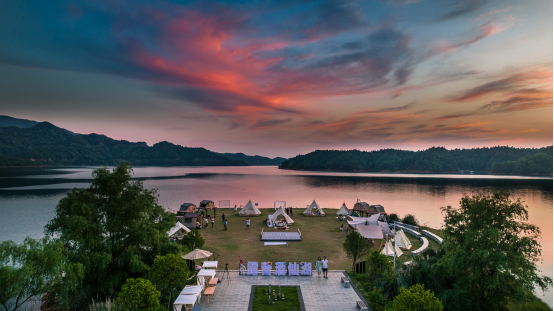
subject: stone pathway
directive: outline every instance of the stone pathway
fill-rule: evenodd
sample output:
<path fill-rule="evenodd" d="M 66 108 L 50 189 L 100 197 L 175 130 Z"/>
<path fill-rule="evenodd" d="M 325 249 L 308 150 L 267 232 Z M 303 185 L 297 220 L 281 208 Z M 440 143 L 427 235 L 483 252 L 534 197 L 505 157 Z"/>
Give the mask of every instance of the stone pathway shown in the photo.
<path fill-rule="evenodd" d="M 303 299 L 306 311 L 314 311 L 319 310 L 324 311 L 357 310 L 356 303 L 360 298 L 352 287 L 348 288 L 344 288 L 340 278 L 344 276 L 343 271 L 328 271 L 328 280 L 322 277 L 312 276 L 239 276 L 237 271 L 230 271 L 230 283 L 225 280 L 218 284 L 215 293 L 215 297 L 211 300 L 209 308 L 204 296 L 199 304 L 203 306 L 205 311 L 247 311 L 249 303 L 252 285 L 299 285 L 301 289 Z M 219 279 L 223 272 L 218 270 L 216 275 Z"/>

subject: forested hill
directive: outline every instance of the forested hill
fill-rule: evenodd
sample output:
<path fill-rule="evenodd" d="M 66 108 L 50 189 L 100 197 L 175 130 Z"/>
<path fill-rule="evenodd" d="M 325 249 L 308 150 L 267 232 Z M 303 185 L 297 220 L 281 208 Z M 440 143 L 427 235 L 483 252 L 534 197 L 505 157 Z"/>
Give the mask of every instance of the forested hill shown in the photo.
<path fill-rule="evenodd" d="M 222 155 L 231 159 L 240 160 L 254 166 L 259 165 L 266 165 L 270 166 L 280 165 L 287 158 L 278 157 L 274 158 L 270 158 L 256 155 L 257 156 L 249 156 L 242 153 L 219 153 Z"/>
<path fill-rule="evenodd" d="M 318 150 L 305 155 L 300 155 L 283 162 L 279 168 L 284 169 L 328 171 L 369 172 L 385 171 L 390 172 L 418 172 L 441 173 L 456 173 L 460 170 L 472 170 L 478 173 L 537 175 L 552 176 L 553 166 L 553 150 L 552 146 L 537 149 L 505 147 L 498 146 L 489 148 L 459 149 L 450 150 L 440 147 L 435 147 L 422 151 L 411 151 L 391 149 L 384 149 L 376 151 L 365 151 L 353 150 L 347 151 L 325 150 Z"/>
<path fill-rule="evenodd" d="M 243 161 L 231 159 L 203 148 L 194 148 L 184 147 L 167 142 L 160 142 L 151 147 L 143 142 L 134 143 L 123 140 L 115 140 L 103 135 L 94 134 L 82 135 L 75 135 L 64 129 L 55 126 L 47 122 L 43 122 L 28 128 L 21 128 L 13 126 L 5 127 L 0 127 L 0 166 L 54 165 L 113 165 L 122 160 L 131 162 L 135 165 L 170 166 L 243 166 L 248 164 Z"/>

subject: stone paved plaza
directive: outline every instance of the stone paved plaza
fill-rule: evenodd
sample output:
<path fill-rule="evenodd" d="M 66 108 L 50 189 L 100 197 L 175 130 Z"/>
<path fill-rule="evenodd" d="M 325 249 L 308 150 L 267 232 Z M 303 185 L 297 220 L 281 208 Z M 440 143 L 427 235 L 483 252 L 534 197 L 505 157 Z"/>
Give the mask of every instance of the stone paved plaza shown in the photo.
<path fill-rule="evenodd" d="M 230 284 L 225 279 L 217 285 L 214 298 L 210 300 L 210 308 L 203 296 L 199 305 L 205 306 L 204 311 L 247 311 L 249 304 L 252 285 L 300 285 L 302 296 L 307 311 L 314 311 L 318 310 L 325 311 L 354 310 L 359 310 L 356 306 L 356 301 L 361 300 L 354 289 L 352 287 L 344 288 L 341 282 L 341 277 L 345 276 L 343 271 L 328 271 L 328 280 L 322 277 L 312 276 L 246 276 L 239 276 L 237 271 L 230 271 Z M 215 277 L 221 278 L 223 271 L 218 270 Z"/>

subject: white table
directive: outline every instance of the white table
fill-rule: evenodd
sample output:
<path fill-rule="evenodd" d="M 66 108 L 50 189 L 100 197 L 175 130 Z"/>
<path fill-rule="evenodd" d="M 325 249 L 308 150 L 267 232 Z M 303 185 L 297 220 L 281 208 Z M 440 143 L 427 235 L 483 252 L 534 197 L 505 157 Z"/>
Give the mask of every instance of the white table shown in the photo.
<path fill-rule="evenodd" d="M 179 295 L 175 301 L 174 304 L 174 310 L 176 311 L 180 311 L 183 306 L 185 307 L 185 310 L 190 310 L 195 304 L 197 299 L 197 295 Z M 191 307 L 190 309 L 188 306 L 189 304 Z"/>
<path fill-rule="evenodd" d="M 217 269 L 218 263 L 218 261 L 205 261 L 203 264 L 203 269 Z"/>
<path fill-rule="evenodd" d="M 202 290 L 202 286 L 187 286 L 181 291 L 180 295 L 194 295 L 201 294 Z"/>

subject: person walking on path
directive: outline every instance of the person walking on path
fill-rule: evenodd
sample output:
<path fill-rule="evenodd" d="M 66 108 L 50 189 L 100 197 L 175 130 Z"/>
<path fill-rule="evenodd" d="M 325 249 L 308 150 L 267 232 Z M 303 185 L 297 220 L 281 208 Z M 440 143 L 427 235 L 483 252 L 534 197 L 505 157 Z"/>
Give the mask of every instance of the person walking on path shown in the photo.
<path fill-rule="evenodd" d="M 227 221 L 225 218 L 223 221 L 224 229 L 225 232 L 227 229 Z"/>
<path fill-rule="evenodd" d="M 211 224 L 213 229 L 214 224 L 214 220 L 216 219 L 212 218 L 211 219 Z"/>
<path fill-rule="evenodd" d="M 246 225 L 246 230 L 248 230 L 250 225 L 250 220 L 251 219 L 247 218 Z"/>
<path fill-rule="evenodd" d="M 317 261 L 316 262 L 316 272 L 318 273 L 318 277 L 320 277 L 322 270 L 322 264 L 321 257 L 318 257 Z"/>
<path fill-rule="evenodd" d="M 323 277 L 327 279 L 328 279 L 327 275 L 328 271 L 328 259 L 327 261 L 326 256 L 324 256 L 322 262 L 321 260 L 322 265 Z"/>

